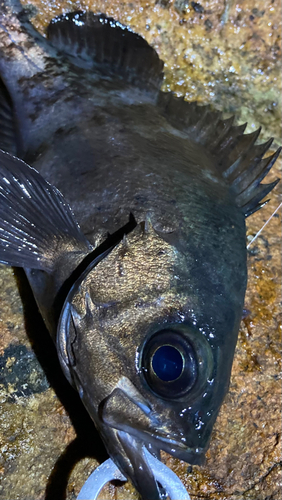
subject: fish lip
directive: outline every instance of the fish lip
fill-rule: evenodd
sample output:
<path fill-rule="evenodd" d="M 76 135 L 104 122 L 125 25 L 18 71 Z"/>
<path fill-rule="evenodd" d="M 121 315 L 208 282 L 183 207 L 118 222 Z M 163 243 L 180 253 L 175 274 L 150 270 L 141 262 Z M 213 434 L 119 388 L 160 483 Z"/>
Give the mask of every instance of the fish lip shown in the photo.
<path fill-rule="evenodd" d="M 129 435 L 146 447 L 149 452 L 153 455 L 160 452 L 162 450 L 174 457 L 184 461 L 192 465 L 202 465 L 205 460 L 205 456 L 206 448 L 198 447 L 190 447 L 173 438 L 169 437 L 169 434 L 163 434 L 158 430 L 153 430 L 147 431 L 133 428 L 125 423 L 125 425 L 109 425 L 114 429 L 120 432 L 120 431 Z"/>
<path fill-rule="evenodd" d="M 205 453 L 206 449 L 201 447 L 190 447 L 176 440 L 160 434 L 161 433 L 152 434 L 142 431 L 142 438 L 140 434 L 140 439 L 142 439 L 147 449 L 151 452 L 151 448 L 155 445 L 159 451 L 162 450 L 168 453 L 172 456 L 179 459 L 191 464 L 192 465 L 202 465 L 205 459 Z"/>

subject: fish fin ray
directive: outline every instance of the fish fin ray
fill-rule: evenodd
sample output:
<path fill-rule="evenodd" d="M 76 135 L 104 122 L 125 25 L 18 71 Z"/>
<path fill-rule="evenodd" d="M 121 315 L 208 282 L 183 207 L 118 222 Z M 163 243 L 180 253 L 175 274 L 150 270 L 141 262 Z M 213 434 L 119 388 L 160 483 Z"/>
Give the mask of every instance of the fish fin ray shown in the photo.
<path fill-rule="evenodd" d="M 91 12 L 76 11 L 72 13 L 65 14 L 57 17 L 50 22 L 47 32 L 49 40 L 56 48 L 72 57 L 72 62 L 76 63 L 74 58 L 82 60 L 106 74 L 115 74 L 120 76 L 131 84 L 150 90 L 159 90 L 163 77 L 163 63 L 159 58 L 156 52 L 143 38 L 112 18 L 108 17 L 103 14 L 97 15 Z"/>
<path fill-rule="evenodd" d="M 276 161 L 282 149 L 278 147 L 277 152 L 263 159 L 264 155 L 268 150 L 273 142 L 273 138 L 263 144 L 257 145 L 253 144 L 258 136 L 258 130 L 254 133 L 245 135 L 246 140 L 241 140 L 241 152 L 238 145 L 236 155 L 231 154 L 228 161 L 235 160 L 223 173 L 235 193 L 237 206 L 243 209 L 246 218 L 261 208 L 266 203 L 260 203 L 263 199 L 266 196 L 272 191 L 279 181 L 279 178 L 268 184 L 262 184 L 261 182 L 268 173 Z M 248 139 L 250 142 L 248 146 Z"/>
<path fill-rule="evenodd" d="M 277 179 L 271 183 L 267 184 L 253 184 L 237 197 L 237 205 L 241 207 L 244 211 L 245 217 L 247 217 L 252 214 L 256 211 L 260 209 L 267 202 L 260 204 L 261 200 L 271 192 L 281 179 Z"/>
<path fill-rule="evenodd" d="M 234 191 L 238 207 L 242 208 L 246 217 L 258 210 L 266 203 L 259 203 L 276 185 L 279 179 L 269 184 L 260 183 L 273 166 L 280 153 L 281 147 L 271 156 L 263 158 L 272 143 L 272 139 L 263 144 L 256 145 L 261 129 L 248 134 L 244 134 L 247 123 L 238 126 L 234 126 L 234 116 L 223 120 L 220 113 L 213 111 L 208 106 L 200 106 L 195 102 L 190 103 L 181 98 L 177 97 L 172 93 L 159 92 L 158 101 L 158 106 L 162 114 L 172 126 L 186 133 L 188 137 L 205 146 L 214 160 L 219 171 Z"/>
<path fill-rule="evenodd" d="M 0 148 L 12 154 L 17 154 L 17 144 L 15 127 L 14 116 L 11 99 L 7 90 L 4 84 L 0 78 Z"/>
<path fill-rule="evenodd" d="M 59 191 L 48 183 L 36 170 L 17 158 L 0 150 L 0 262 L 10 265 L 35 269 L 40 269 L 48 271 L 53 267 L 54 263 L 63 253 L 74 251 L 89 252 L 91 248 L 75 220 L 70 208 Z"/>
<path fill-rule="evenodd" d="M 171 92 L 159 92 L 157 105 L 161 113 L 168 121 L 174 127 L 184 132 L 197 142 L 200 142 L 203 146 L 211 139 L 209 134 L 211 130 L 210 126 L 213 124 L 214 129 L 220 118 L 221 113 L 211 111 L 210 106 L 199 106 L 196 101 L 190 102 L 185 101 L 183 97 L 177 97 Z"/>
<path fill-rule="evenodd" d="M 263 159 L 264 155 L 271 145 L 274 139 L 271 139 L 265 143 L 255 146 L 248 151 L 244 158 L 240 157 L 236 160 L 237 165 L 234 171 L 232 181 L 233 187 L 236 193 L 239 194 L 251 184 L 254 180 L 259 178 L 259 182 L 263 179 L 275 162 L 278 156 L 276 152 L 271 156 Z"/>

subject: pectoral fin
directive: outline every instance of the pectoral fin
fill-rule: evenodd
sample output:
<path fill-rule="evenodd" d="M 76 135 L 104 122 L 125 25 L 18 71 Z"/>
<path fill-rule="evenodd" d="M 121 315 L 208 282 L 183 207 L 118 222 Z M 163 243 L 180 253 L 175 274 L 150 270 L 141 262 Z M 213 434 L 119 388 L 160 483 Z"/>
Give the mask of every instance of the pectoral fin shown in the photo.
<path fill-rule="evenodd" d="M 76 252 L 89 253 L 92 249 L 75 220 L 70 208 L 59 191 L 47 182 L 43 178 L 38 172 L 19 159 L 0 150 L 0 262 L 9 265 L 51 271 L 56 261 L 64 252 Z"/>

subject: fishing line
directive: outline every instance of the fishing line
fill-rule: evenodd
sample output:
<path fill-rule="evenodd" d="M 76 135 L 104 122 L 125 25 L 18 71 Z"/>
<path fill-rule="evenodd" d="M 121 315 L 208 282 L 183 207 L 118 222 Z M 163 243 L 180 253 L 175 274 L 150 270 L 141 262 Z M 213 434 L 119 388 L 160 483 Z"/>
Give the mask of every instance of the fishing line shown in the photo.
<path fill-rule="evenodd" d="M 249 244 L 247 245 L 247 249 L 248 249 L 261 233 L 266 226 L 272 218 L 280 208 L 282 205 L 282 201 L 279 205 L 271 215 L 267 221 L 264 224 L 261 228 L 256 234 Z"/>

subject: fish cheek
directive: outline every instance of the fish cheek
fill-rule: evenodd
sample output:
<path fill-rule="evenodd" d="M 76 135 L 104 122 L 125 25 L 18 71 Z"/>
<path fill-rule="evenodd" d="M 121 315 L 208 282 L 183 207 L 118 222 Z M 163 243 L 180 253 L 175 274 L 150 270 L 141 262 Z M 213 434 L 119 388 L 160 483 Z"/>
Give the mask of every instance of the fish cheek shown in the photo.
<path fill-rule="evenodd" d="M 122 367 L 126 366 L 126 356 L 122 352 L 122 343 L 111 335 L 108 323 L 104 317 L 107 308 L 92 302 L 87 287 L 82 284 L 72 300 L 71 304 L 67 305 L 67 317 L 63 330 L 63 334 L 59 333 L 57 342 L 58 352 L 62 367 L 69 381 L 75 386 L 92 417 L 97 414 L 99 404 L 113 391 L 123 372 Z"/>

